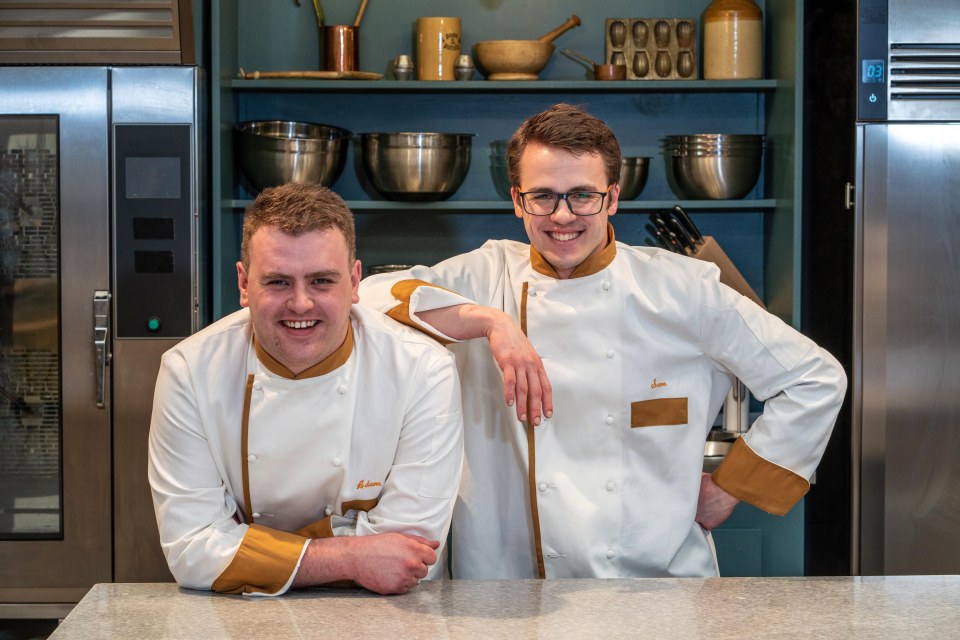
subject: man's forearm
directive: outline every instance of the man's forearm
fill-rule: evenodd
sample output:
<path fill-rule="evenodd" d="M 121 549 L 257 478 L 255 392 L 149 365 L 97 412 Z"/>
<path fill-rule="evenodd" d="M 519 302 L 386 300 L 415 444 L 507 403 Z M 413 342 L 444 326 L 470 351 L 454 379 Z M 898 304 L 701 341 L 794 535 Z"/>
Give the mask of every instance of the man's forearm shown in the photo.
<path fill-rule="evenodd" d="M 427 540 L 419 536 L 396 533 L 386 533 L 369 536 L 350 536 L 316 539 L 310 541 L 293 582 L 292 587 L 305 587 L 344 581 L 352 581 L 376 593 L 387 594 L 405 593 L 427 575 L 429 567 L 437 562 L 436 550 L 440 542 Z"/>
<path fill-rule="evenodd" d="M 415 313 L 417 317 L 441 332 L 457 340 L 467 340 L 489 336 L 497 322 L 509 321 L 508 317 L 501 311 L 475 304 L 461 304 Z"/>
<path fill-rule="evenodd" d="M 417 317 L 447 335 L 458 340 L 468 340 L 478 338 L 488 338 L 491 352 L 504 377 L 504 400 L 508 406 L 515 406 L 518 420 L 523 421 L 528 419 L 535 425 L 539 425 L 542 416 L 551 417 L 553 412 L 552 389 L 540 357 L 515 320 L 501 310 L 473 304 L 462 304 L 417 313 Z"/>
<path fill-rule="evenodd" d="M 345 537 L 333 537 L 329 538 L 311 540 L 301 560 L 297 573 L 291 586 L 296 587 L 313 586 L 345 580 L 351 580 L 354 572 L 350 567 L 351 559 L 348 547 L 353 538 Z"/>

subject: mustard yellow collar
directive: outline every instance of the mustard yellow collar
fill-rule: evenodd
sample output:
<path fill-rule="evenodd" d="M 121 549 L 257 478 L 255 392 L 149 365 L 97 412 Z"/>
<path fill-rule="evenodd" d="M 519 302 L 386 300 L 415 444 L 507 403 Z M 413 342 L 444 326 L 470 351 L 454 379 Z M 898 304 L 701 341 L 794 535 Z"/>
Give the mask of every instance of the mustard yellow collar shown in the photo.
<path fill-rule="evenodd" d="M 274 374 L 288 379 L 297 380 L 321 376 L 331 372 L 345 364 L 352 352 L 354 342 L 352 324 L 348 324 L 348 331 L 342 344 L 332 354 L 298 374 L 294 374 L 291 370 L 268 353 L 262 346 L 254 334 L 254 346 L 257 357 L 264 366 Z"/>
<path fill-rule="evenodd" d="M 608 232 L 607 243 L 603 249 L 597 254 L 588 258 L 576 267 L 569 277 L 571 279 L 594 275 L 610 265 L 616 256 L 616 248 L 614 230 L 612 226 L 608 221 Z M 530 250 L 531 267 L 537 272 L 552 278 L 559 279 L 559 275 L 555 268 L 537 251 L 531 243 Z"/>

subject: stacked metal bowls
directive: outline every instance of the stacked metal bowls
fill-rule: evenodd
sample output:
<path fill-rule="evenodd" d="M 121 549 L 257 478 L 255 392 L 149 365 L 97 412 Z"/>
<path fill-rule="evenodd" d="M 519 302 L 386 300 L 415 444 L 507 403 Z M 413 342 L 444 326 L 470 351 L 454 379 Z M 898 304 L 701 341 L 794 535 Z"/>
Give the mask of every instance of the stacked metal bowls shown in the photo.
<path fill-rule="evenodd" d="M 622 157 L 622 163 L 619 184 L 621 189 L 619 197 L 620 200 L 632 200 L 638 197 L 642 191 L 647 181 L 650 157 Z"/>
<path fill-rule="evenodd" d="M 344 168 L 351 134 L 348 130 L 324 124 L 289 121 L 248 121 L 235 125 L 237 155 L 242 174 L 256 190 L 291 182 L 310 182 L 331 186 L 340 176 Z"/>
<path fill-rule="evenodd" d="M 421 132 L 394 132 L 390 133 L 361 133 L 361 153 L 364 172 L 377 192 L 388 200 L 409 201 L 432 201 L 447 199 L 460 187 L 470 166 L 472 134 Z"/>
<path fill-rule="evenodd" d="M 665 137 L 664 150 L 668 182 L 677 196 L 690 199 L 739 199 L 747 195 L 754 187 L 759 177 L 764 140 L 762 135 L 709 133 L 705 134 L 673 135 Z"/>

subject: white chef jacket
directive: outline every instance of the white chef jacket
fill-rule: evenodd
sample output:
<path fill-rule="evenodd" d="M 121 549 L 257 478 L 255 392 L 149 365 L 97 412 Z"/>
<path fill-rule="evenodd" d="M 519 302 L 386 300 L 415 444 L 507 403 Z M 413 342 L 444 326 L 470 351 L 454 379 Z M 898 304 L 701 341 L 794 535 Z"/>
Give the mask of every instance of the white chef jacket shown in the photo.
<path fill-rule="evenodd" d="M 465 466 L 452 526 L 451 563 L 453 577 L 477 579 L 599 577 L 715 576 L 718 572 L 708 533 L 695 522 L 705 442 L 735 375 L 765 404 L 763 413 L 714 474 L 716 483 L 734 496 L 773 513 L 785 514 L 804 494 L 824 450 L 845 393 L 846 376 L 835 359 L 803 335 L 719 281 L 716 265 L 662 250 L 616 243 L 610 226 L 607 248 L 578 267 L 570 279 L 558 279 L 555 270 L 529 245 L 512 241 L 489 241 L 480 248 L 434 265 L 370 277 L 360 282 L 361 301 L 449 342 L 453 340 L 413 315 L 418 312 L 472 301 L 504 311 L 519 322 L 543 360 L 553 388 L 554 416 L 533 429 L 533 441 L 502 398 L 502 376 L 484 340 L 453 344 L 461 376 L 465 424 Z"/>
<path fill-rule="evenodd" d="M 445 542 L 462 464 L 462 420 L 459 385 L 452 355 L 434 341 L 379 314 L 353 306 L 347 340 L 333 355 L 296 376 L 258 347 L 247 308 L 231 314 L 164 353 L 156 388 L 149 442 L 149 476 L 163 551 L 179 585 L 196 589 L 278 595 L 289 588 L 309 539 L 337 535 L 366 535 L 398 531 Z M 442 572 L 438 562 L 431 575 Z"/>

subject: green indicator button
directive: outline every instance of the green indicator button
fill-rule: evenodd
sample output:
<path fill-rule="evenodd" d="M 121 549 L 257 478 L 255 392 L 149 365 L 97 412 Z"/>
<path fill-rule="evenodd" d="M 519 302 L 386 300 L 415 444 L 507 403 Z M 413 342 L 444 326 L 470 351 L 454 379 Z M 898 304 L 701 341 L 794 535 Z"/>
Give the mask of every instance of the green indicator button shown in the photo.
<path fill-rule="evenodd" d="M 160 319 L 156 317 L 151 317 L 148 319 L 147 326 L 148 330 L 155 332 L 159 330 L 161 323 Z"/>

